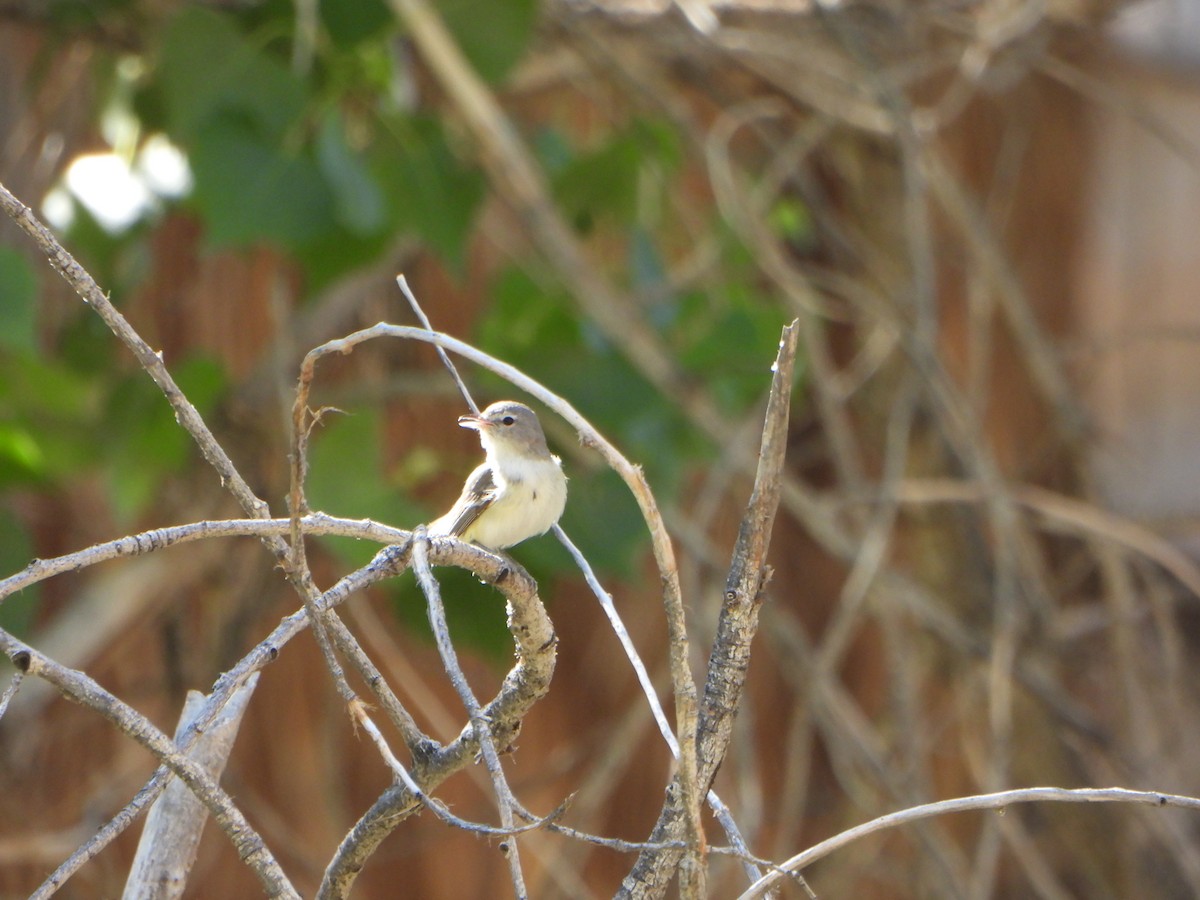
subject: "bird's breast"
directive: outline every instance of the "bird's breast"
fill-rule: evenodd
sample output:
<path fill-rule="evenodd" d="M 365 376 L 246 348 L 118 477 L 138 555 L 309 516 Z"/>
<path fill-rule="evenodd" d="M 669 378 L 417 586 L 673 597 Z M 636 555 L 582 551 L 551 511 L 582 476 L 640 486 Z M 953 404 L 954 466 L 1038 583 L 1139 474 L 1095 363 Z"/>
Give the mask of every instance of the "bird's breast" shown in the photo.
<path fill-rule="evenodd" d="M 547 460 L 543 462 L 524 462 L 515 467 L 506 468 L 497 479 L 497 495 L 491 510 L 481 517 L 472 538 L 486 546 L 505 547 L 545 532 L 557 522 L 565 507 L 567 491 L 566 478 L 557 461 Z"/>

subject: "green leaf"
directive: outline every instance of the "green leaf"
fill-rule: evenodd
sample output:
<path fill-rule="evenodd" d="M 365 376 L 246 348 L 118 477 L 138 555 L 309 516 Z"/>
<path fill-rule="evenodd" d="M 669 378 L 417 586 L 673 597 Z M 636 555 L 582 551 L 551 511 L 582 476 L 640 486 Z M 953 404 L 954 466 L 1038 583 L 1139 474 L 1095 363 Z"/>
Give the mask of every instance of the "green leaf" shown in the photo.
<path fill-rule="evenodd" d="M 649 546 L 649 535 L 639 509 L 628 488 L 615 472 L 605 470 L 582 477 L 572 478 L 569 484 L 569 497 L 562 521 L 563 528 L 596 569 L 626 578 L 635 577 L 639 559 Z"/>
<path fill-rule="evenodd" d="M 0 355 L 0 411 L 16 412 L 40 418 L 78 420 L 86 417 L 96 404 L 98 386 L 87 378 L 62 365 L 26 354 Z"/>
<path fill-rule="evenodd" d="M 236 114 L 245 118 L 260 135 L 278 139 L 302 114 L 307 96 L 307 88 L 282 61 L 265 53 L 238 30 L 235 19 L 189 4 L 170 23 L 159 58 L 159 72 L 171 134 L 178 141 L 186 144 L 211 118 Z"/>
<path fill-rule="evenodd" d="M 415 117 L 393 120 L 388 139 L 377 142 L 373 156 L 373 169 L 395 211 L 400 227 L 410 229 L 459 269 L 464 264 L 466 240 L 485 192 L 485 182 L 478 170 L 465 168 L 452 153 L 439 123 L 431 119 Z"/>
<path fill-rule="evenodd" d="M 493 290 L 493 302 L 478 325 L 477 339 L 481 349 L 508 361 L 569 399 L 587 418 L 618 443 L 633 461 L 643 464 L 657 492 L 669 497 L 679 483 L 687 463 L 706 450 L 672 404 L 663 399 L 653 386 L 600 336 L 580 327 L 568 297 L 557 289 L 545 290 L 525 272 L 510 270 L 502 274 Z M 479 380 L 496 395 L 511 391 L 506 382 L 482 372 Z"/>
<path fill-rule="evenodd" d="M 176 421 L 174 412 L 156 385 L 141 371 L 133 373 L 116 385 L 110 397 L 104 419 L 107 438 L 107 458 L 104 463 L 111 499 L 117 516 L 126 522 L 148 507 L 166 478 L 183 470 L 193 458 L 194 441 Z M 172 366 L 173 377 L 183 392 L 202 415 L 207 414 L 227 390 L 227 379 L 220 364 L 208 358 L 193 358 Z"/>
<path fill-rule="evenodd" d="M 178 469 L 187 458 L 189 439 L 175 421 L 171 408 L 155 385 L 140 370 L 118 384 L 110 397 L 106 419 L 109 438 L 108 457 L 105 464 L 110 499 L 118 520 L 128 522 L 149 506 L 166 473 Z"/>
<path fill-rule="evenodd" d="M 23 569 L 30 561 L 33 554 L 31 539 L 25 527 L 14 515 L 0 516 L 0 573 L 6 575 Z M 0 606 L 0 627 L 21 639 L 28 638 L 39 594 L 39 586 L 33 585 L 4 599 Z"/>
<path fill-rule="evenodd" d="M 45 360 L 25 352 L 0 354 L 0 484 L 38 484 L 68 477 L 93 463 L 96 455 L 94 449 L 103 383 L 74 371 L 62 364 Z"/>
<path fill-rule="evenodd" d="M 385 473 L 382 459 L 380 414 L 372 409 L 346 414 L 331 410 L 326 412 L 312 435 L 309 452 L 309 472 L 306 492 L 310 507 L 337 516 L 371 519 L 400 527 L 411 528 L 428 517 L 427 510 L 410 500 L 396 481 Z M 363 564 L 378 550 L 378 546 L 342 539 L 326 541 L 341 557 L 354 564 Z"/>
<path fill-rule="evenodd" d="M 35 309 L 37 283 L 32 268 L 18 252 L 10 248 L 0 246 L 0 347 L 33 352 L 37 347 L 35 329 L 36 320 Z"/>
<path fill-rule="evenodd" d="M 477 335 L 482 348 L 499 356 L 536 378 L 541 379 L 557 370 L 556 361 L 577 359 L 583 343 L 578 321 L 573 314 L 567 296 L 561 291 L 547 291 L 523 270 L 511 268 L 501 273 L 492 290 L 493 301 L 485 311 L 477 326 Z"/>
<path fill-rule="evenodd" d="M 640 165 L 640 155 L 637 145 L 629 140 L 618 138 L 591 152 L 576 158 L 553 181 L 554 195 L 578 230 L 585 233 L 590 231 L 598 219 L 608 217 L 625 226 L 635 218 L 637 207 L 637 177 Z"/>
<path fill-rule="evenodd" d="M 334 198 L 334 214 L 337 222 L 355 235 L 370 235 L 381 230 L 386 225 L 386 208 L 379 185 L 364 162 L 345 142 L 343 121 L 335 110 L 326 115 L 322 121 L 316 144 L 317 160 L 323 175 L 332 189 Z"/>
<path fill-rule="evenodd" d="M 704 380 L 720 405 L 729 412 L 738 412 L 764 395 L 769 383 L 769 367 L 775 355 L 783 318 L 768 298 L 758 295 L 753 289 L 740 285 L 729 287 L 720 298 L 697 293 L 689 295 L 681 301 L 681 313 L 671 331 L 681 365 Z"/>
<path fill-rule="evenodd" d="M 206 356 L 193 356 L 172 367 L 172 375 L 182 392 L 202 416 L 206 416 L 213 410 L 229 388 L 229 380 L 224 367 L 217 359 Z"/>
<path fill-rule="evenodd" d="M 438 7 L 448 28 L 453 34 L 464 54 L 481 77 L 494 85 L 503 80 L 524 52 L 532 36 L 539 6 L 534 0 L 440 0 Z"/>
<path fill-rule="evenodd" d="M 637 120 L 602 144 L 577 155 L 564 165 L 560 158 L 561 150 L 548 141 L 543 142 L 542 155 L 552 154 L 556 169 L 552 182 L 555 196 L 580 231 L 587 232 L 600 220 L 605 219 L 620 228 L 626 228 L 637 219 L 640 193 L 649 184 L 665 189 L 667 182 L 661 174 L 678 168 L 682 156 L 677 139 L 668 128 Z M 648 179 L 641 177 L 648 172 L 659 177 Z"/>
<path fill-rule="evenodd" d="M 321 0 L 319 9 L 321 21 L 333 40 L 339 45 L 350 46 L 374 36 L 390 26 L 393 21 L 393 15 L 384 0 L 354 0 L 350 2 L 343 0 Z"/>
<path fill-rule="evenodd" d="M 46 476 L 46 461 L 43 449 L 31 431 L 21 424 L 0 422 L 0 485 L 37 483 Z"/>
<path fill-rule="evenodd" d="M 371 236 L 356 235 L 337 225 L 316 239 L 305 243 L 299 255 L 305 274 L 305 286 L 310 298 L 321 291 L 336 279 L 361 266 L 365 266 L 377 259 L 388 243 L 392 233 L 386 230 Z"/>
<path fill-rule="evenodd" d="M 383 486 L 380 425 L 378 412 L 372 411 L 358 411 L 351 414 L 327 408 L 313 431 L 309 451 L 309 473 L 306 490 L 310 506 L 336 516 L 382 518 L 392 508 Z"/>
<path fill-rule="evenodd" d="M 446 615 L 449 630 L 456 647 L 467 647 L 487 657 L 495 664 L 503 664 L 512 658 L 513 641 L 505 625 L 505 604 L 502 595 L 492 586 L 481 584 L 471 573 L 455 568 L 436 568 L 435 574 Z M 395 595 L 394 607 L 397 618 L 414 633 L 432 640 L 432 630 L 429 623 L 426 599 L 414 580 L 406 577 L 400 583 Z"/>
<path fill-rule="evenodd" d="M 73 317 L 62 325 L 58 337 L 58 351 L 65 364 L 74 372 L 81 376 L 87 375 L 102 378 L 112 371 L 116 342 L 111 340 L 111 334 L 102 320 L 89 309 L 77 309 Z"/>
<path fill-rule="evenodd" d="M 326 412 L 313 434 L 308 455 L 308 505 L 334 516 L 351 516 L 357 518 L 372 518 L 380 522 L 394 522 L 406 528 L 413 527 L 420 516 L 410 518 L 418 509 L 403 498 L 397 498 L 395 481 L 384 473 L 379 414 L 375 409 L 356 410 L 352 413 L 342 413 L 332 409 Z"/>
<path fill-rule="evenodd" d="M 334 226 L 334 202 L 317 165 L 306 155 L 283 148 L 279 143 L 262 138 L 247 120 L 222 116 L 207 122 L 196 135 L 190 159 L 196 184 L 191 200 L 206 218 L 209 239 L 218 245 L 241 245 L 263 240 L 274 241 L 296 250 L 330 232 Z"/>
<path fill-rule="evenodd" d="M 815 226 L 808 206 L 796 198 L 781 196 L 773 205 L 768 216 L 768 221 L 772 229 L 780 238 L 793 244 L 804 245 L 810 244 L 816 240 Z"/>

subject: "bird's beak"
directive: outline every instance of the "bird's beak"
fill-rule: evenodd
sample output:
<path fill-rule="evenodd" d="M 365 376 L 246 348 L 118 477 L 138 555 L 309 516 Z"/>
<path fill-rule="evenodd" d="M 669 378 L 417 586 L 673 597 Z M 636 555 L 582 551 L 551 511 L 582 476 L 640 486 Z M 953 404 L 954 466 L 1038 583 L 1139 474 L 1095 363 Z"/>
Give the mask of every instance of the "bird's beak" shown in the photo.
<path fill-rule="evenodd" d="M 481 417 L 470 415 L 459 416 L 458 420 L 460 427 L 480 431 L 488 425 L 487 421 Z"/>

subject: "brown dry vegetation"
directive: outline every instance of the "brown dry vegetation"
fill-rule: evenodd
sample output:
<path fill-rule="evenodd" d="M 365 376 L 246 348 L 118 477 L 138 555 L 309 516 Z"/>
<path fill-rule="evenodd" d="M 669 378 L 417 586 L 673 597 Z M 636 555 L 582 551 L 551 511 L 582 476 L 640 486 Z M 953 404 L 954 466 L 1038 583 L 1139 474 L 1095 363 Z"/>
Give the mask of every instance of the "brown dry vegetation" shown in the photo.
<path fill-rule="evenodd" d="M 717 210 L 745 244 L 757 284 L 777 302 L 780 324 L 799 316 L 803 364 L 762 622 L 732 745 L 715 782 L 757 855 L 778 862 L 854 824 L 922 802 L 1025 786 L 1110 787 L 1197 795 L 1196 566 L 1153 522 L 1127 518 L 1090 463 L 1120 423 L 1089 390 L 1107 360 L 1064 352 L 1093 330 L 1095 155 L 1107 125 L 1130 117 L 1099 28 L 1104 10 L 1050 3 L 1038 14 L 1008 3 L 756 12 L 730 3 L 716 32 L 704 36 L 675 11 L 642 14 L 631 3 L 549 3 L 533 48 L 495 99 L 524 136 L 549 123 L 585 142 L 640 116 L 664 122 L 680 136 L 685 158 L 655 223 L 676 284 L 719 284 L 729 275 L 696 225 Z M 124 308 L 136 328 L 170 360 L 200 347 L 218 356 L 238 382 L 213 427 L 257 494 L 282 513 L 287 486 L 287 412 L 299 354 L 315 344 L 398 313 L 393 274 L 402 269 L 443 332 L 468 336 L 500 267 L 524 259 L 572 293 L 579 313 L 617 346 L 643 332 L 638 298 L 623 288 L 624 232 L 606 225 L 566 245 L 511 176 L 513 166 L 418 39 L 412 43 L 429 106 L 459 129 L 463 155 L 481 160 L 489 185 L 461 278 L 403 241 L 300 309 L 301 271 L 284 252 L 210 252 L 194 217 L 175 211 L 155 229 L 141 287 Z M 820 897 L 1179 897 L 1200 895 L 1197 813 L 1122 805 L 1033 805 L 933 819 L 850 844 L 805 873 Z M 30 644 L 91 676 L 171 734 L 186 689 L 206 689 L 299 603 L 257 540 L 197 543 L 55 579 L 43 586 Z M 644 841 L 657 817 L 672 767 L 619 647 L 581 580 L 564 573 L 543 588 L 560 643 L 554 682 L 504 761 L 517 796 L 542 814 L 577 792 L 565 824 L 594 834 Z M 337 843 L 391 779 L 369 742 L 354 730 L 307 633 L 264 670 L 223 782 L 304 896 L 312 894 Z M 0 731 L 0 895 L 25 894 L 143 785 L 155 761 L 91 712 L 26 683 Z M 732 545 L 753 474 L 736 456 L 757 444 L 762 409 L 733 421 L 657 347 L 669 365 L 657 380 L 635 346 L 627 354 L 717 449 L 664 514 L 674 533 L 697 673 L 711 644 Z M 0 181 L 32 206 L 71 156 L 96 144 L 86 58 L 103 34 L 54 42 L 37 24 L 0 17 Z M 327 384 L 388 408 L 385 459 L 398 463 L 431 446 L 449 475 L 415 490 L 433 508 L 448 502 L 477 450 L 450 427 L 459 408 L 429 348 L 407 345 L 362 351 L 322 372 Z M 496 844 L 423 815 L 401 825 L 362 872 L 355 897 L 495 897 L 511 892 Z M 117 521 L 94 478 L 66 490 L 6 495 L 44 559 L 147 526 L 239 515 L 200 460 L 131 525 Z M 451 740 L 465 720 L 435 651 L 371 594 L 352 599 L 342 616 L 422 725 L 438 740 Z M 536 832 L 521 840 L 531 897 L 601 897 L 616 891 L 634 856 Z M 635 576 L 609 587 L 664 697 L 671 692 L 659 576 L 648 553 Z M 222 834 L 209 826 L 187 896 L 251 896 L 260 889 Z M 68 882 L 63 897 L 112 896 L 119 889 L 137 843 L 136 826 Z M 481 765 L 436 790 L 458 817 L 494 822 L 494 799 Z M 49 270 L 41 282 L 39 325 L 46 347 L 84 310 Z M 797 244 L 769 226 L 781 200 L 800 202 L 814 219 L 811 238 Z M 736 863 L 713 856 L 708 895 L 735 896 L 746 884 Z M 467 675 L 481 696 L 494 693 L 506 663 L 466 654 Z M 563 425 L 550 425 L 569 466 L 598 466 Z M 314 550 L 310 563 L 321 586 L 344 574 L 338 558 Z M 37 154 L 53 133 L 62 151 L 48 162 Z M 724 843 L 719 826 L 704 818 L 709 841 Z M 0 223 L 6 244 L 25 239 Z"/>

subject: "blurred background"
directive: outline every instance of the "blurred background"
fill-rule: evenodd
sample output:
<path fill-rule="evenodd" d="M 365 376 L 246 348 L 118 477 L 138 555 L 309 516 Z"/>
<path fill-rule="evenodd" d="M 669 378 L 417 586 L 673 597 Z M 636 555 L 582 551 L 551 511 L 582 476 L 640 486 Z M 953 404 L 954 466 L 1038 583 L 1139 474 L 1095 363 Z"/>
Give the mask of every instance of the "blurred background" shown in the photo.
<path fill-rule="evenodd" d="M 758 855 L 780 860 L 863 820 L 925 801 L 1027 785 L 1106 786 L 1200 794 L 1197 600 L 1200 283 L 1200 8 L 1195 1 L 989 0 L 973 4 L 762 0 L 446 0 L 430 7 L 454 38 L 448 51 L 427 39 L 414 0 L 0 0 L 0 180 L 49 223 L 165 361 L 260 497 L 285 514 L 288 419 L 298 360 L 311 346 L 381 320 L 415 324 L 392 279 L 403 271 L 436 326 L 518 366 L 572 403 L 645 470 L 677 543 L 698 673 L 711 642 L 781 326 L 799 317 L 802 337 L 785 494 L 770 555 L 774 570 L 735 739 L 716 784 Z M 149 379 L 9 221 L 0 224 L 0 572 L 149 527 L 240 515 Z M 84 670 L 171 732 L 187 689 L 206 690 L 298 603 L 258 541 L 203 542 L 54 579 L 3 602 L 0 625 L 65 664 Z M 1180 811 L 1094 805 L 1025 807 L 939 819 L 850 845 L 805 873 L 821 897 L 1200 897 L 1200 821 Z M 563 551 L 545 537 L 513 552 L 537 576 L 560 638 L 558 673 L 507 762 L 518 796 L 543 813 L 577 790 L 566 824 L 608 836 L 643 840 L 655 820 L 671 765 L 617 643 Z M 465 407 L 428 346 L 377 342 L 320 369 L 313 401 L 338 407 L 313 438 L 310 498 L 315 509 L 409 527 L 444 510 L 481 451 L 454 422 Z M 311 894 L 340 838 L 390 781 L 374 750 L 354 733 L 307 634 L 264 671 L 223 781 L 303 893 Z M 26 682 L 0 729 L 0 897 L 23 897 L 139 789 L 153 759 L 90 713 Z M 601 573 L 669 703 L 660 585 L 634 501 L 566 425 L 542 415 L 572 480 L 564 526 Z M 343 615 L 420 722 L 442 740 L 464 722 L 429 639 L 422 602 L 409 577 L 349 603 Z M 493 897 L 511 890 L 496 847 L 423 816 L 400 826 L 360 877 L 356 896 Z M 609 897 L 634 858 L 550 835 L 530 835 L 524 857 L 533 897 Z M 445 571 L 451 626 L 478 694 L 494 694 L 513 652 L 494 593 Z M 255 896 L 260 888 L 221 833 L 207 830 L 189 896 Z M 61 896 L 113 896 L 121 889 L 139 826 L 78 872 Z M 438 789 L 457 815 L 492 820 L 491 787 L 474 771 Z M 372 548 L 317 540 L 309 557 L 323 587 L 368 557 Z M 713 858 L 712 896 L 731 896 L 745 886 L 737 864 Z M 465 369 L 480 402 L 513 395 L 502 381 Z"/>

